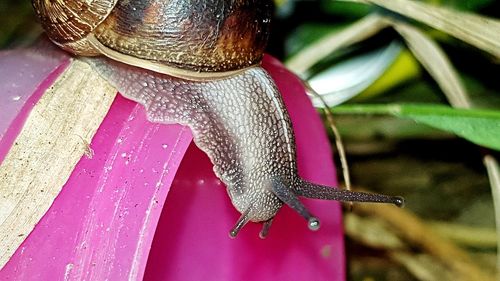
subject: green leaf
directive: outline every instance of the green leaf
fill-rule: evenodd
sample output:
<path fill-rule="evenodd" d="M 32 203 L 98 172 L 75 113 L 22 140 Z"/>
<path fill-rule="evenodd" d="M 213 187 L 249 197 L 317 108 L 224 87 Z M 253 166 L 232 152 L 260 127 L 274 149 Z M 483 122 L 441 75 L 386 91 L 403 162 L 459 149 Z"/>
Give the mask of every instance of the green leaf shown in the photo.
<path fill-rule="evenodd" d="M 287 56 L 291 56 L 296 54 L 301 50 L 316 42 L 327 35 L 332 34 L 338 31 L 346 26 L 345 24 L 334 25 L 330 24 L 310 23 L 304 23 L 297 27 L 293 32 L 287 39 L 285 43 L 285 48 Z"/>
<path fill-rule="evenodd" d="M 345 18 L 359 18 L 365 16 L 374 9 L 369 6 L 358 3 L 347 2 L 339 1 L 326 0 L 322 0 L 319 2 L 323 11 L 335 16 Z"/>
<path fill-rule="evenodd" d="M 431 126 L 435 128 L 450 132 L 462 137 L 474 143 L 500 151 L 500 112 L 491 110 L 463 109 L 455 109 L 450 107 L 434 105 L 409 105 L 389 104 L 387 105 L 344 105 L 333 108 L 333 112 L 337 114 L 375 114 L 392 115 L 403 118 L 409 118 L 417 122 Z"/>

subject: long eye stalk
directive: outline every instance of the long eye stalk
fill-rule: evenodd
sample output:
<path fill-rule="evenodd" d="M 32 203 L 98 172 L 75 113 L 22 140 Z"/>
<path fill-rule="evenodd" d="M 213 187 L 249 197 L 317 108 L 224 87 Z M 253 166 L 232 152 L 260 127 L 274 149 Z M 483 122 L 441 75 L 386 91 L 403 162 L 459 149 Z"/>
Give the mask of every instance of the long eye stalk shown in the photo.
<path fill-rule="evenodd" d="M 320 225 L 319 220 L 309 212 L 306 208 L 300 201 L 298 197 L 300 196 L 308 198 L 316 199 L 331 200 L 349 202 L 389 203 L 400 207 L 404 207 L 404 199 L 399 196 L 390 196 L 386 195 L 352 191 L 348 190 L 344 190 L 316 184 L 301 180 L 298 185 L 294 188 L 286 186 L 281 180 L 274 180 L 272 186 L 272 192 L 284 203 L 296 211 L 308 221 L 308 225 L 311 230 L 318 230 Z"/>
<path fill-rule="evenodd" d="M 361 202 L 384 203 L 388 203 L 393 204 L 399 207 L 404 207 L 404 199 L 399 196 L 390 196 L 386 195 L 369 193 L 361 192 L 356 192 L 348 190 L 339 189 L 321 185 L 315 184 L 302 180 L 300 186 L 296 192 L 298 196 L 302 196 L 307 198 L 328 200 L 332 200 L 348 202 Z"/>

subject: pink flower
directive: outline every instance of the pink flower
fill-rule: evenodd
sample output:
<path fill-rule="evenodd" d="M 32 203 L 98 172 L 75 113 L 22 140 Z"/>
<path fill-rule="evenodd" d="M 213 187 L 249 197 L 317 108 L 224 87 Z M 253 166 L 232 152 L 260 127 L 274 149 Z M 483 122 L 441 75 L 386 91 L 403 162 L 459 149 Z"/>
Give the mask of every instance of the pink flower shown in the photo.
<path fill-rule="evenodd" d="M 143 107 L 118 95 L 90 145 L 94 152 L 93 159 L 83 156 L 49 210 L 0 271 L 0 280 L 184 280 L 343 280 L 345 275 L 341 215 L 338 203 L 315 200 L 304 200 L 309 209 L 322 220 L 322 228 L 317 232 L 310 232 L 302 218 L 285 206 L 277 215 L 267 239 L 261 240 L 258 236 L 260 225 L 249 223 L 235 239 L 228 238 L 228 232 L 240 215 L 232 206 L 223 185 L 212 172 L 212 165 L 206 156 L 191 143 L 192 138 L 189 129 L 178 125 L 161 125 L 147 122 Z M 61 53 L 50 57 L 43 57 L 30 50 L 0 53 L 0 79 L 4 88 L 0 96 L 0 162 L 4 157 L 22 126 L 23 121 L 36 101 L 64 70 L 69 63 L 67 56 Z M 277 83 L 290 113 L 297 139 L 299 173 L 305 179 L 328 185 L 336 184 L 331 152 L 322 122 L 311 105 L 299 80 L 276 60 L 267 55 L 263 65 Z"/>

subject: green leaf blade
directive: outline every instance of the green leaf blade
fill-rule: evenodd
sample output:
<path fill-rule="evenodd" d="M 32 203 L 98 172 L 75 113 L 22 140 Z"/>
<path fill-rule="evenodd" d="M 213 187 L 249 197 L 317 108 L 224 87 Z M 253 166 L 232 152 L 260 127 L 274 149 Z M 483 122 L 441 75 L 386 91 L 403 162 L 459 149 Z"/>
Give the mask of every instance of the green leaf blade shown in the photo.
<path fill-rule="evenodd" d="M 334 108 L 334 113 L 343 114 L 378 114 L 391 115 L 402 118 L 410 118 L 416 122 L 425 124 L 429 126 L 455 134 L 479 145 L 500 151 L 500 112 L 496 111 L 488 110 L 455 109 L 450 107 L 435 105 L 407 105 L 390 104 L 386 105 L 345 105 Z"/>

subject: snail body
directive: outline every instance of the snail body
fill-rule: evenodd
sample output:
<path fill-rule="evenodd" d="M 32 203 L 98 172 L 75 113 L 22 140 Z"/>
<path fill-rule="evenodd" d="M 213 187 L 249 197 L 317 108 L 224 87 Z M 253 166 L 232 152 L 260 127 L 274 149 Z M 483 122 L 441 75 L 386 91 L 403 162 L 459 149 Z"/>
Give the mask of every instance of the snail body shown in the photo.
<path fill-rule="evenodd" d="M 101 54 L 110 58 L 83 58 L 87 62 L 123 95 L 144 105 L 150 121 L 161 123 L 179 123 L 191 127 L 196 145 L 208 155 L 214 166 L 214 172 L 226 186 L 233 205 L 242 215 L 230 233 L 233 238 L 248 221 L 265 223 L 260 237 L 265 237 L 274 217 L 283 204 L 287 204 L 308 220 L 309 228 L 314 230 L 319 227 L 319 221 L 303 206 L 298 197 L 351 201 L 385 202 L 401 205 L 403 200 L 397 197 L 341 190 L 306 182 L 297 175 L 295 140 L 291 122 L 278 90 L 269 75 L 259 66 L 267 40 L 272 7 L 270 0 L 213 0 L 185 1 L 131 0 L 126 1 L 110 1 L 106 18 L 96 16 L 98 23 L 86 34 L 81 33 L 77 36 L 78 48 L 69 40 L 51 37 L 54 42 L 75 54 L 89 56 Z M 41 21 L 50 19 L 45 28 L 60 22 L 48 8 L 61 2 L 54 0 L 32 0 Z M 90 50 L 79 50 L 87 44 Z M 89 3 L 103 3 L 97 0 Z"/>

